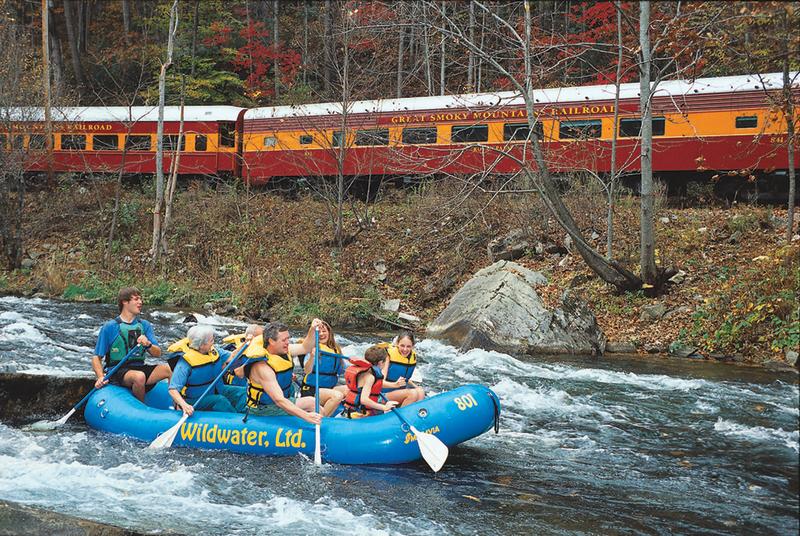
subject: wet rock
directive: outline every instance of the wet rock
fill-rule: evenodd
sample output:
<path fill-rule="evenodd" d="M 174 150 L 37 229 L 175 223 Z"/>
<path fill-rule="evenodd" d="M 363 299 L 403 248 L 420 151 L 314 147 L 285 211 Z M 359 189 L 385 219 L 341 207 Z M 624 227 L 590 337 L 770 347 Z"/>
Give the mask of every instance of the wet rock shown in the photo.
<path fill-rule="evenodd" d="M 686 358 L 704 358 L 701 354 L 697 353 L 697 348 L 686 344 L 680 341 L 673 341 L 670 345 L 668 349 L 669 354 L 677 357 Z"/>
<path fill-rule="evenodd" d="M 42 419 L 57 419 L 64 416 L 93 386 L 94 381 L 87 369 L 87 377 L 60 377 L 19 373 L 0 373 L 0 421 L 15 423 L 31 422 Z M 70 418 L 79 420 L 83 412 L 78 412 Z"/>
<path fill-rule="evenodd" d="M 214 314 L 214 304 L 210 302 L 205 302 L 203 305 L 203 310 L 210 314 Z"/>
<path fill-rule="evenodd" d="M 400 299 L 387 299 L 381 303 L 381 308 L 386 311 L 393 312 L 398 312 L 400 307 Z"/>
<path fill-rule="evenodd" d="M 146 534 L 110 525 L 100 523 L 50 511 L 35 507 L 0 500 L 0 536 L 25 534 L 36 535 L 83 536 L 136 536 Z"/>
<path fill-rule="evenodd" d="M 605 352 L 610 353 L 632 354 L 636 353 L 636 346 L 632 342 L 620 341 L 609 341 L 606 345 Z"/>
<path fill-rule="evenodd" d="M 547 309 L 536 291 L 537 287 L 547 284 L 547 278 L 511 261 L 499 261 L 479 271 L 452 297 L 447 307 L 427 329 L 427 336 L 444 339 L 463 349 L 478 348 L 534 355 L 541 354 L 603 354 L 606 340 L 593 314 L 583 302 L 568 291 L 564 293 L 559 307 L 552 311 Z"/>
<path fill-rule="evenodd" d="M 660 302 L 655 304 L 642 306 L 639 319 L 640 323 L 641 322 L 655 321 L 661 318 L 666 314 L 667 310 L 666 306 Z"/>
<path fill-rule="evenodd" d="M 692 313 L 692 308 L 687 306 L 681 306 L 674 309 L 669 310 L 664 316 L 665 320 L 666 318 L 677 317 L 682 318 Z"/>
<path fill-rule="evenodd" d="M 799 353 L 796 351 L 787 349 L 785 352 L 785 359 L 787 363 L 791 366 L 795 366 L 797 365 Z"/>
<path fill-rule="evenodd" d="M 417 324 L 421 323 L 422 321 L 420 318 L 414 315 L 407 313 L 402 312 L 398 312 L 397 315 L 398 319 Z"/>
<path fill-rule="evenodd" d="M 523 257 L 528 249 L 530 249 L 530 244 L 527 239 L 527 234 L 521 229 L 514 229 L 504 237 L 491 240 L 487 246 L 487 253 L 491 263 L 500 260 L 515 260 Z"/>
<path fill-rule="evenodd" d="M 679 284 L 683 283 L 686 278 L 687 273 L 683 270 L 679 270 L 676 274 L 669 278 L 669 281 L 675 284 Z"/>

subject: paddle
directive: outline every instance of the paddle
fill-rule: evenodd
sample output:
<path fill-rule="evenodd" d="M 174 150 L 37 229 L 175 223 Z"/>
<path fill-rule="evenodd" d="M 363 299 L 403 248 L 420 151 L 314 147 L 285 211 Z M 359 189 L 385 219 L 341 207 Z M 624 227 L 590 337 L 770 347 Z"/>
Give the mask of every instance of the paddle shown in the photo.
<path fill-rule="evenodd" d="M 173 443 L 181 427 L 188 418 L 188 414 L 184 412 L 182 416 L 176 424 L 157 437 L 150 443 L 148 448 L 155 449 L 169 448 Z M 250 344 L 249 340 L 240 348 L 223 369 L 195 402 L 193 405 L 197 405 L 212 389 L 234 363 L 240 357 Z"/>
<path fill-rule="evenodd" d="M 438 472 L 444 464 L 449 454 L 449 449 L 441 440 L 432 434 L 420 431 L 408 422 L 397 410 L 399 408 L 393 408 L 393 413 L 410 429 L 411 433 L 415 435 L 417 440 L 417 444 L 424 459 L 434 472 Z M 384 401 L 388 401 L 382 393 L 381 397 Z"/>
<path fill-rule="evenodd" d="M 64 425 L 69 418 L 79 409 L 85 404 L 88 399 L 98 388 L 94 387 L 63 417 L 56 421 L 48 421 L 44 420 L 31 424 L 27 429 L 36 430 L 47 430 L 56 428 Z M 141 345 L 137 344 L 120 360 L 118 364 L 113 367 L 103 378 L 104 382 L 111 378 L 128 359 L 133 356 L 135 352 L 139 349 Z"/>
<path fill-rule="evenodd" d="M 319 390 L 319 380 L 320 356 L 319 329 L 317 326 L 315 329 L 315 360 L 314 364 L 315 374 L 315 409 L 316 413 L 320 413 Z M 317 465 L 321 465 L 321 424 L 315 424 L 315 441 L 314 464 Z"/>

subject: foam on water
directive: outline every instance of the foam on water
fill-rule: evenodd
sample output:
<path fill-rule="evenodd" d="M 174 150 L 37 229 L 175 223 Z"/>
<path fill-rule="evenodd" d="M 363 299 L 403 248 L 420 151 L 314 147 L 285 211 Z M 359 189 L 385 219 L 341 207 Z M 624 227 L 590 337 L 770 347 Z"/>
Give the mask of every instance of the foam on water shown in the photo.
<path fill-rule="evenodd" d="M 225 533 L 233 527 L 270 531 L 277 527 L 288 533 L 305 534 L 322 531 L 344 534 L 355 532 L 386 535 L 403 533 L 399 531 L 434 534 L 433 530 L 414 530 L 413 520 L 401 516 L 391 529 L 371 513 L 355 515 L 328 496 L 311 501 L 294 499 L 275 494 L 258 502 L 220 504 L 199 481 L 207 470 L 204 464 L 185 464 L 172 461 L 168 469 L 152 464 L 162 462 L 163 454 L 135 450 L 136 446 L 128 445 L 136 459 L 105 467 L 89 464 L 80 459 L 86 448 L 104 448 L 90 445 L 97 437 L 89 433 L 30 435 L 0 424 L 0 498 L 23 503 L 37 505 L 78 516 L 119 524 L 141 530 L 169 530 L 196 534 L 207 533 Z"/>
<path fill-rule="evenodd" d="M 5 311 L 0 314 L 0 320 L 5 321 L 9 321 L 14 322 L 23 320 L 25 318 L 21 314 L 15 311 Z"/>
<path fill-rule="evenodd" d="M 18 343 L 22 342 L 43 343 L 53 342 L 52 340 L 29 323 L 22 321 L 18 321 L 0 328 L 0 341 L 14 341 Z"/>
<path fill-rule="evenodd" d="M 781 428 L 767 428 L 760 426 L 748 426 L 724 419 L 720 417 L 713 426 L 714 430 L 729 436 L 740 437 L 753 442 L 766 442 L 773 443 L 777 439 L 783 441 L 786 447 L 800 453 L 800 431 L 786 431 Z"/>
<path fill-rule="evenodd" d="M 575 416 L 598 416 L 606 420 L 610 420 L 614 417 L 600 406 L 578 400 L 565 391 L 551 388 L 539 387 L 534 389 L 508 378 L 505 378 L 491 387 L 500 398 L 504 407 L 517 413 L 536 415 L 538 419 L 541 415 Z"/>

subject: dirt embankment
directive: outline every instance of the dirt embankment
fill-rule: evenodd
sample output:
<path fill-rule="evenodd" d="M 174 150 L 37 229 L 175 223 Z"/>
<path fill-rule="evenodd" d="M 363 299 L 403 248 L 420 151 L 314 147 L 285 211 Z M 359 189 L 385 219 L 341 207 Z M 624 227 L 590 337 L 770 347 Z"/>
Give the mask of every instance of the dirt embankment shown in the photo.
<path fill-rule="evenodd" d="M 432 183 L 413 190 L 386 190 L 376 204 L 347 203 L 344 208 L 345 247 L 334 247 L 331 212 L 335 207 L 305 191 L 291 197 L 267 191 L 249 191 L 229 185 L 187 184 L 177 196 L 167 257 L 155 270 L 149 263 L 153 194 L 139 182 L 124 187 L 114 241 L 107 243 L 114 205 L 114 182 L 63 183 L 56 191 L 36 191 L 28 193 L 25 220 L 26 252 L 25 269 L 0 273 L 0 292 L 44 295 L 75 300 L 113 301 L 118 287 L 133 284 L 142 288 L 149 304 L 201 309 L 205 306 L 261 320 L 279 318 L 298 324 L 318 315 L 341 327 L 384 326 L 376 317 L 396 320 L 392 313 L 380 310 L 383 299 L 400 299 L 400 310 L 430 322 L 442 309 L 449 298 L 475 271 L 489 264 L 488 243 L 515 230 L 527 244 L 517 262 L 546 275 L 552 284 L 543 291 L 544 300 L 553 305 L 566 287 L 576 288 L 589 303 L 609 339 L 620 348 L 639 352 L 696 351 L 704 357 L 751 362 L 785 361 L 800 344 L 798 297 L 800 290 L 800 241 L 784 245 L 786 209 L 740 205 L 682 209 L 660 201 L 656 221 L 658 263 L 684 271 L 659 298 L 648 298 L 642 292 L 618 295 L 589 271 L 565 241 L 565 235 L 538 202 L 530 197 L 465 192 L 459 183 Z M 590 243 L 604 253 L 606 238 L 604 195 L 580 184 L 565 197 Z M 613 254 L 622 264 L 637 272 L 639 199 L 622 196 L 615 208 Z"/>

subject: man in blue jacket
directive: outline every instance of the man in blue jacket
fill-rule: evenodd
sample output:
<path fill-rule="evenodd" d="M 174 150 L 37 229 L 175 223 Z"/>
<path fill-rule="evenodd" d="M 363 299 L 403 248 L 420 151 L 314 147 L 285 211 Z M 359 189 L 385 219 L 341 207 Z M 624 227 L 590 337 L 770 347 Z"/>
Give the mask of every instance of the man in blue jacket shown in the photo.
<path fill-rule="evenodd" d="M 143 305 L 141 293 L 137 288 L 129 287 L 120 290 L 118 296 L 119 316 L 103 325 L 99 333 L 92 361 L 92 366 L 97 378 L 95 387 L 100 388 L 109 383 L 128 387 L 139 400 L 144 402 L 146 388 L 171 375 L 171 370 L 168 364 L 150 365 L 145 363 L 145 354 L 155 357 L 161 357 L 161 351 L 151 325 L 148 321 L 138 318 Z M 106 371 L 113 367 L 129 353 L 137 344 L 140 345 L 134 354 L 107 382 L 103 380 Z"/>

